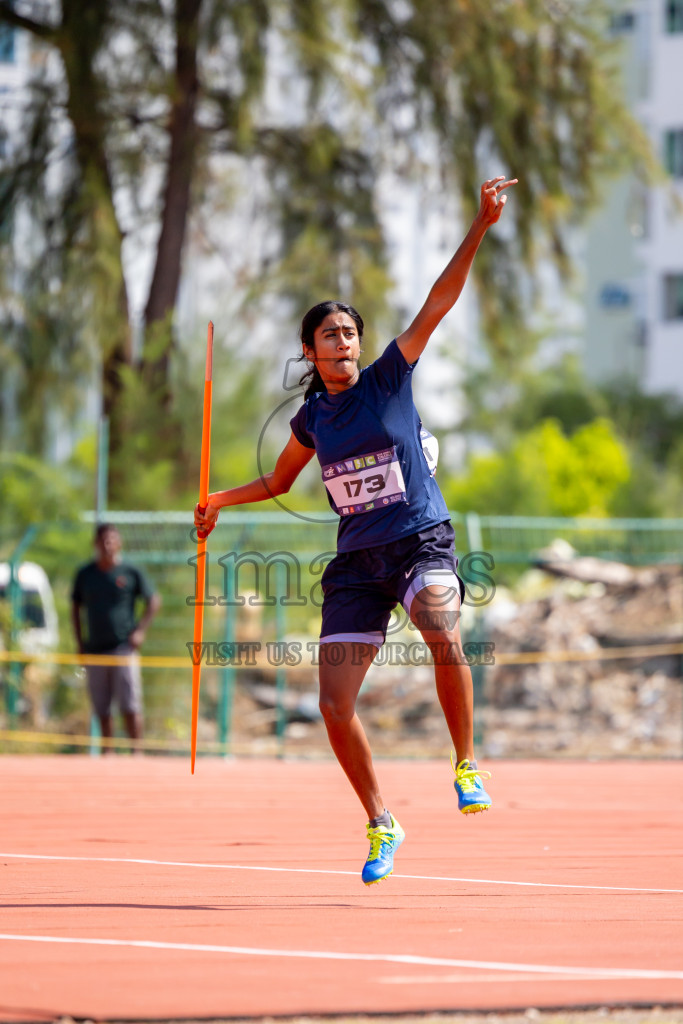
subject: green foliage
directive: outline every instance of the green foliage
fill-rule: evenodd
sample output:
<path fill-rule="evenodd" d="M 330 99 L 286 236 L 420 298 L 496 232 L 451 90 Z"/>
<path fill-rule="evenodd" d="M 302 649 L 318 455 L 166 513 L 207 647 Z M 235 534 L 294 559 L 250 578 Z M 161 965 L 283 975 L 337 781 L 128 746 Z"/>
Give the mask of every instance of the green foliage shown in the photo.
<path fill-rule="evenodd" d="M 630 443 L 637 444 L 645 454 L 660 466 L 666 464 L 669 459 L 673 459 L 673 466 L 678 462 L 675 453 L 683 436 L 683 399 L 673 394 L 646 395 L 640 392 L 635 382 L 625 380 L 616 382 L 601 389 L 601 395 L 609 414 L 615 422 L 619 431 Z"/>
<path fill-rule="evenodd" d="M 629 454 L 608 420 L 600 418 L 582 426 L 567 438 L 557 420 L 547 419 L 516 439 L 504 451 L 471 456 L 465 475 L 446 484 L 444 490 L 449 507 L 462 512 L 471 510 L 486 514 L 580 516 L 608 516 L 612 510 L 612 504 L 621 487 L 630 479 Z"/>
<path fill-rule="evenodd" d="M 639 392 L 634 382 L 621 381 L 601 389 L 599 393 L 618 432 L 628 446 L 631 453 L 632 471 L 631 479 L 615 497 L 614 514 L 629 516 L 661 516 L 680 517 L 683 504 L 683 399 L 672 394 L 646 395 Z"/>
<path fill-rule="evenodd" d="M 429 127 L 437 138 L 447 180 L 453 181 L 467 215 L 475 213 L 479 180 L 507 169 L 520 177 L 510 211 L 515 231 L 496 233 L 478 255 L 474 268 L 487 342 L 498 362 L 512 369 L 519 358 L 519 342 L 527 312 L 520 298 L 519 278 L 539 257 L 554 261 L 565 275 L 570 267 L 563 234 L 566 221 L 578 221 L 598 200 L 603 178 L 626 170 L 650 179 L 658 173 L 644 132 L 622 104 L 618 50 L 606 31 L 608 12 L 606 4 L 550 4 L 535 0 L 521 4 L 498 0 L 482 4 L 457 0 L 416 0 L 405 6 L 386 0 L 358 4 L 357 14 L 360 33 L 374 43 L 381 106 L 387 120 L 384 136 L 401 123 L 405 137 Z"/>
<path fill-rule="evenodd" d="M 611 432 L 628 453 L 629 475 L 613 492 L 608 504 L 609 514 L 626 517 L 679 516 L 683 503 L 683 401 L 673 395 L 643 395 L 634 383 L 624 381 L 601 387 L 590 384 L 583 376 L 575 358 L 567 356 L 557 364 L 540 371 L 521 366 L 514 375 L 506 376 L 494 364 L 469 375 L 464 389 L 467 402 L 464 417 L 457 430 L 467 437 L 486 441 L 500 458 L 507 457 L 513 438 L 528 436 L 538 424 L 548 419 L 554 420 L 568 439 L 581 428 L 600 420 L 611 423 Z M 538 495 L 533 481 L 526 481 L 518 495 L 519 483 L 513 471 L 508 484 L 509 497 L 501 507 L 497 486 L 485 486 L 486 470 L 480 466 L 477 471 L 477 484 L 471 494 L 477 495 L 481 512 L 493 512 L 494 508 L 485 508 L 485 495 L 495 504 L 495 511 L 524 510 L 526 514 L 544 514 L 547 504 L 542 487 Z M 467 502 L 469 494 L 458 491 L 459 498 Z M 472 474 L 476 459 L 467 468 Z"/>
<path fill-rule="evenodd" d="M 85 439 L 68 465 L 57 468 L 35 458 L 21 454 L 0 456 L 0 560 L 8 560 L 33 527 L 30 542 L 23 555 L 23 560 L 36 561 L 46 570 L 54 591 L 59 618 L 63 631 L 69 615 L 69 588 L 75 568 L 89 557 L 92 549 L 92 528 L 80 524 L 81 511 L 93 506 L 94 478 L 93 466 L 95 445 L 92 439 Z"/>
<path fill-rule="evenodd" d="M 539 370 L 532 361 L 522 358 L 511 372 L 506 372 L 504 367 L 493 362 L 465 373 L 463 417 L 458 428 L 469 435 L 486 437 L 496 450 L 505 446 L 512 434 L 527 432 L 543 419 L 552 418 L 560 422 L 565 433 L 570 433 L 578 427 L 595 419 L 609 414 L 608 405 L 600 392 L 585 379 L 575 356 L 569 355 L 545 368 Z M 532 344 L 536 344 L 542 339 L 539 335 Z"/>
<path fill-rule="evenodd" d="M 187 352 L 192 341 L 174 333 L 177 284 L 188 226 L 219 215 L 214 179 L 236 168 L 234 181 L 254 185 L 255 208 L 271 225 L 266 250 L 237 284 L 245 298 L 238 311 L 255 318 L 278 296 L 278 315 L 293 337 L 297 318 L 310 304 L 328 296 L 356 303 L 368 323 L 366 360 L 398 325 L 388 302 L 391 286 L 378 202 L 387 171 L 420 187 L 428 163 L 436 162 L 443 189 L 459 199 L 466 218 L 475 211 L 481 179 L 506 167 L 521 178 L 504 227 L 489 236 L 475 263 L 485 337 L 498 376 L 508 384 L 537 346 L 539 336 L 523 327 L 531 306 L 524 286 L 538 259 L 552 259 L 565 273 L 569 269 L 563 230 L 596 203 L 602 179 L 627 167 L 642 177 L 655 175 L 647 140 L 619 99 L 616 50 L 605 33 L 606 9 L 601 5 L 411 0 L 179 0 L 169 5 L 153 0 L 66 0 L 43 22 L 43 8 L 0 0 L 0 21 L 28 31 L 38 51 L 60 59 L 62 79 L 43 71 L 56 63 L 38 60 L 20 144 L 3 170 L 0 223 L 22 204 L 33 220 L 36 243 L 24 266 L 6 243 L 0 250 L 0 297 L 6 312 L 1 353 L 13 370 L 21 421 L 12 445 L 34 456 L 43 455 L 50 429 L 47 411 L 53 404 L 74 421 L 80 394 L 98 371 L 111 427 L 110 492 L 114 506 L 159 507 L 186 500 L 196 485 L 201 374 Z M 249 334 L 244 326 L 234 331 L 230 393 L 216 398 L 216 478 L 250 475 L 244 438 L 256 436 L 271 389 L 234 368 L 234 358 Z M 157 238 L 149 292 L 143 297 L 142 354 L 134 360 L 124 250 L 146 245 L 150 234 Z M 570 431 L 606 412 L 578 391 L 561 406 L 539 402 L 537 416 L 558 412 Z M 267 101 L 266 83 L 284 92 L 274 110 Z M 235 207 L 244 199 L 244 184 L 229 197 Z M 483 407 L 492 430 L 497 410 Z"/>
<path fill-rule="evenodd" d="M 0 457 L 0 529 L 5 534 L 11 533 L 20 536 L 28 525 L 51 520 L 75 521 L 82 507 L 78 499 L 78 486 L 77 473 L 71 477 L 65 472 L 63 467 L 57 468 L 28 455 L 2 453 Z"/>

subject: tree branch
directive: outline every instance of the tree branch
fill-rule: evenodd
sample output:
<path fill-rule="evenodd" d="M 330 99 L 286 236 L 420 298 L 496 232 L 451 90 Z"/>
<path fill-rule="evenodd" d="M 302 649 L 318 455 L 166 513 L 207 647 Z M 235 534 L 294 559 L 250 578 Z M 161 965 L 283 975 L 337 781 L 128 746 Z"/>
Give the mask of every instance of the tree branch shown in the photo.
<path fill-rule="evenodd" d="M 24 30 L 42 39 L 49 41 L 54 41 L 57 35 L 57 29 L 53 26 L 33 20 L 33 19 L 17 13 L 12 6 L 10 0 L 0 0 L 0 21 L 11 27 Z"/>

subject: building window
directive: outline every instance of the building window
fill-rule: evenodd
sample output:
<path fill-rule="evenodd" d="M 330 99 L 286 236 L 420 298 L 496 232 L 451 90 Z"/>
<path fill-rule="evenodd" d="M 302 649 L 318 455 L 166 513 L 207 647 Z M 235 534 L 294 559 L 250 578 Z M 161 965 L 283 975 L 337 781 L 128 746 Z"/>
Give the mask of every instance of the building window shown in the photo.
<path fill-rule="evenodd" d="M 665 131 L 664 140 L 664 159 L 665 167 L 669 174 L 677 178 L 683 177 L 683 128 Z"/>
<path fill-rule="evenodd" d="M 15 59 L 15 30 L 7 25 L 0 25 L 0 63 L 14 63 Z"/>
<path fill-rule="evenodd" d="M 626 309 L 630 307 L 632 297 L 629 288 L 620 282 L 606 282 L 600 291 L 599 302 L 602 308 L 615 310 Z"/>
<path fill-rule="evenodd" d="M 666 32 L 671 34 L 683 32 L 683 0 L 665 0 L 665 24 Z"/>
<path fill-rule="evenodd" d="M 683 273 L 678 273 L 674 274 L 669 274 L 664 276 L 664 320 L 676 320 L 683 319 Z"/>
<path fill-rule="evenodd" d="M 634 12 L 630 11 L 625 11 L 612 14 L 610 21 L 610 29 L 612 33 L 617 34 L 630 32 L 634 30 L 636 21 Z"/>

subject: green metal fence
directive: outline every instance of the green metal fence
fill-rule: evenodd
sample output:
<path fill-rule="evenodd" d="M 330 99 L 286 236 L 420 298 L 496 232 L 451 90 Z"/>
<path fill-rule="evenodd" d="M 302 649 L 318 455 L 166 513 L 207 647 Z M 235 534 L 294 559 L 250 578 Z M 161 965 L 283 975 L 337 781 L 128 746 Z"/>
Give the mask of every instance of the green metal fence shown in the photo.
<path fill-rule="evenodd" d="M 469 549 L 489 551 L 494 557 L 498 566 L 513 563 L 526 565 L 537 560 L 539 553 L 558 540 L 565 540 L 582 556 L 592 556 L 633 565 L 680 564 L 683 560 L 683 519 L 618 519 L 578 518 L 574 519 L 490 516 L 479 516 L 471 514 L 454 516 L 454 522 L 464 527 L 464 539 Z"/>
<path fill-rule="evenodd" d="M 320 576 L 335 547 L 336 519 L 322 512 L 309 513 L 224 511 L 210 539 L 204 634 L 206 641 L 225 653 L 257 636 L 261 654 L 294 637 L 316 641 L 320 611 Z M 187 744 L 190 715 L 190 651 L 193 623 L 195 541 L 190 513 L 111 512 L 105 516 L 121 530 L 125 558 L 144 568 L 162 597 L 162 609 L 149 631 L 143 655 L 168 661 L 145 669 L 146 730 L 149 737 L 182 747 Z M 460 556 L 487 551 L 497 581 L 507 573 L 537 563 L 543 550 L 559 538 L 568 542 L 578 555 L 589 555 L 633 565 L 679 563 L 683 560 L 683 520 L 624 520 L 536 518 L 452 514 Z M 89 713 L 80 671 L 67 661 L 75 652 L 69 624 L 70 584 L 77 566 L 92 557 L 92 538 L 95 516 L 92 512 L 76 523 L 34 525 L 0 541 L 0 558 L 12 566 L 5 644 L 10 651 L 19 648 L 21 628 L 16 567 L 23 561 L 36 561 L 46 569 L 55 592 L 60 620 L 59 652 L 64 658 L 47 687 L 42 719 L 74 734 L 88 728 Z M 232 657 L 212 658 L 203 673 L 200 724 L 204 742 L 213 741 L 220 750 L 230 750 L 237 675 L 244 669 Z M 6 724 L 15 729 L 26 716 L 26 670 L 18 660 L 0 665 L 4 683 Z M 271 722 L 276 740 L 282 741 L 286 729 L 285 698 L 293 671 L 284 659 L 272 658 L 266 675 L 278 695 Z M 475 670 L 475 683 L 481 691 L 484 669 Z"/>

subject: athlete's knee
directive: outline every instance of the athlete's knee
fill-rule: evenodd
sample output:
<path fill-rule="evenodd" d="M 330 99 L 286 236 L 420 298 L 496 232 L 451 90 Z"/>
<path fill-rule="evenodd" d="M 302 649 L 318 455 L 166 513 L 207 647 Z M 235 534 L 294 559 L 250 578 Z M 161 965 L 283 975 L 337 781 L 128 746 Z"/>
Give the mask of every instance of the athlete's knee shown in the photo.
<path fill-rule="evenodd" d="M 339 695 L 337 694 L 321 693 L 319 703 L 319 707 L 324 720 L 328 724 L 332 725 L 339 724 L 344 724 L 350 722 L 355 713 L 355 701 L 343 694 Z"/>
<path fill-rule="evenodd" d="M 459 664 L 462 660 L 462 645 L 459 629 L 445 629 L 443 630 L 423 630 L 422 636 L 431 653 L 435 664 Z"/>

